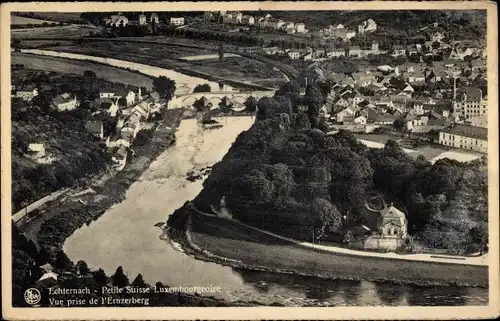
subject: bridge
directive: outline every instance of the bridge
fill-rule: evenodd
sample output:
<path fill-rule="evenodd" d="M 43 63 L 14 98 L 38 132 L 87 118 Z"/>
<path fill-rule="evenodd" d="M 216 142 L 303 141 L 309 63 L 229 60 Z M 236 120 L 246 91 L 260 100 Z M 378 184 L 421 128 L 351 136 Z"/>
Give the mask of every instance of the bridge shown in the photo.
<path fill-rule="evenodd" d="M 239 104 L 243 104 L 250 97 L 254 97 L 257 101 L 264 97 L 273 97 L 275 93 L 274 89 L 269 91 L 246 91 L 238 92 L 240 91 L 217 92 L 208 92 L 192 93 L 176 95 L 169 101 L 168 105 L 168 109 L 171 109 L 185 107 L 191 107 L 198 100 L 204 97 L 208 99 L 208 103 L 214 107 L 218 107 L 220 102 L 225 98 L 234 103 Z"/>

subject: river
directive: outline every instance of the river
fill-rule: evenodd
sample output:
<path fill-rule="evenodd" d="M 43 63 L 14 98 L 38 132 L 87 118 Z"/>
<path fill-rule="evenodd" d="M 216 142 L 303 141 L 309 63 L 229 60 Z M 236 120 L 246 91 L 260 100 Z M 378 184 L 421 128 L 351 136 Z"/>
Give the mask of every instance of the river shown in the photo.
<path fill-rule="evenodd" d="M 190 93 L 198 85 L 205 84 L 209 84 L 211 88 L 211 92 L 216 92 L 220 91 L 225 92 L 236 91 L 233 87 L 215 82 L 196 77 L 189 76 L 175 71 L 159 67 L 123 60 L 88 55 L 55 51 L 35 49 L 22 49 L 21 52 L 26 53 L 63 58 L 78 60 L 84 60 L 96 62 L 120 68 L 127 68 L 154 77 L 165 76 L 176 81 L 176 94 L 183 94 Z"/>
<path fill-rule="evenodd" d="M 119 264 L 132 280 L 139 272 L 150 285 L 159 282 L 173 286 L 221 286 L 221 292 L 208 294 L 231 301 L 237 300 L 254 301 L 263 304 L 281 303 L 290 306 L 311 305 L 315 306 L 404 305 L 442 305 L 487 304 L 487 289 L 451 287 L 433 287 L 427 288 L 370 282 L 338 281 L 327 281 L 314 278 L 258 272 L 251 272 L 196 260 L 178 250 L 161 232 L 154 224 L 167 219 L 168 215 L 198 194 L 202 187 L 202 181 L 188 182 L 185 175 L 189 171 L 211 165 L 220 160 L 230 147 L 239 133 L 250 127 L 253 121 L 251 117 L 230 117 L 220 120 L 225 126 L 218 130 L 204 131 L 199 128 L 194 119 L 183 120 L 178 130 L 176 143 L 157 158 L 129 190 L 124 201 L 112 207 L 96 221 L 75 231 L 65 242 L 64 250 L 73 261 L 84 260 L 93 268 L 101 267 L 109 274 L 113 274 Z"/>

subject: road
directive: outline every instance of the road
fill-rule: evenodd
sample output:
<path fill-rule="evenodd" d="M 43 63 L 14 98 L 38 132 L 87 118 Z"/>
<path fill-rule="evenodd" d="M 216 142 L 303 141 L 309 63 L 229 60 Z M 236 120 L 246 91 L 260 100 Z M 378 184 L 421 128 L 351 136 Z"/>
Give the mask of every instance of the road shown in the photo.
<path fill-rule="evenodd" d="M 231 220 L 243 226 L 277 238 L 291 242 L 295 244 L 313 249 L 317 249 L 334 253 L 351 255 L 369 257 L 386 258 L 391 259 L 415 261 L 426 262 L 444 263 L 451 264 L 469 265 L 488 266 L 488 254 L 476 257 L 469 257 L 446 255 L 418 254 L 398 254 L 393 252 L 385 253 L 371 252 L 349 249 L 343 247 L 320 245 L 307 242 L 302 242 L 251 226 L 233 219 L 226 215 L 217 215 L 205 213 L 196 209 L 193 204 L 193 209 L 199 214 L 207 216 L 218 216 L 222 218 Z"/>

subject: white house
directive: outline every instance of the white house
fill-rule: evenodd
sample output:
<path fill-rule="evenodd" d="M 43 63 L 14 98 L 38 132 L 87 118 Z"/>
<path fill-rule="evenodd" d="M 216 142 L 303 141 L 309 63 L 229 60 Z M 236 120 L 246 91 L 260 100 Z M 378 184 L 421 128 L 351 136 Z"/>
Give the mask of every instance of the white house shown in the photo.
<path fill-rule="evenodd" d="M 116 15 L 112 15 L 104 20 L 106 25 L 106 26 L 113 27 L 124 27 L 129 23 L 129 19 L 126 17 L 120 14 Z"/>
<path fill-rule="evenodd" d="M 296 51 L 289 51 L 287 54 L 290 59 L 299 59 L 300 57 L 300 52 Z"/>
<path fill-rule="evenodd" d="M 112 157 L 112 159 L 116 164 L 116 165 L 119 170 L 123 169 L 123 168 L 126 164 L 128 152 L 128 147 L 121 145 L 116 152 Z"/>
<path fill-rule="evenodd" d="M 30 101 L 35 97 L 38 95 L 38 89 L 31 85 L 28 85 L 22 89 L 18 89 L 16 92 L 16 93 L 15 97 L 20 98 L 26 101 Z"/>
<path fill-rule="evenodd" d="M 170 24 L 173 25 L 177 26 L 181 26 L 185 24 L 185 18 L 183 17 L 171 17 L 170 20 Z"/>
<path fill-rule="evenodd" d="M 305 25 L 304 23 L 296 23 L 295 25 L 295 29 L 297 33 L 304 33 L 306 32 Z"/>
<path fill-rule="evenodd" d="M 358 26 L 358 33 L 361 34 L 377 31 L 377 25 L 373 19 L 369 19 L 365 21 L 364 21 L 359 25 Z"/>
<path fill-rule="evenodd" d="M 145 14 L 140 14 L 138 19 L 139 25 L 146 25 L 147 23 L 147 18 Z"/>
<path fill-rule="evenodd" d="M 247 15 L 243 15 L 241 19 L 241 24 L 248 25 L 254 25 L 255 23 L 255 18 L 253 16 Z"/>
<path fill-rule="evenodd" d="M 121 129 L 121 133 L 125 138 L 129 138 L 131 139 L 135 138 L 140 129 L 140 122 L 129 121 L 125 123 Z"/>
<path fill-rule="evenodd" d="M 36 160 L 45 156 L 46 152 L 44 144 L 36 143 L 30 143 L 27 148 L 27 150 L 25 156 L 31 159 Z"/>
<path fill-rule="evenodd" d="M 359 116 L 354 119 L 354 123 L 356 124 L 365 125 L 367 121 L 367 118 L 365 116 L 361 115 Z"/>
<path fill-rule="evenodd" d="M 354 108 L 350 107 L 348 107 L 340 111 L 335 115 L 336 119 L 336 122 L 341 123 L 339 122 L 343 122 L 345 117 L 348 116 L 353 116 L 355 115 L 355 111 Z"/>
<path fill-rule="evenodd" d="M 159 18 L 158 14 L 154 13 L 152 13 L 150 17 L 150 22 L 153 23 L 153 22 L 157 24 L 159 23 Z"/>
<path fill-rule="evenodd" d="M 69 111 L 74 109 L 78 107 L 79 103 L 75 95 L 72 95 L 68 93 L 64 93 L 62 94 L 57 96 L 53 99 L 52 103 L 52 107 L 58 110 L 59 111 Z"/>
<path fill-rule="evenodd" d="M 101 99 L 112 98 L 116 100 L 118 100 L 121 98 L 125 98 L 127 102 L 127 106 L 128 106 L 134 103 L 138 97 L 136 93 L 131 90 L 127 89 L 124 89 L 116 91 L 104 90 L 100 92 L 100 97 Z"/>

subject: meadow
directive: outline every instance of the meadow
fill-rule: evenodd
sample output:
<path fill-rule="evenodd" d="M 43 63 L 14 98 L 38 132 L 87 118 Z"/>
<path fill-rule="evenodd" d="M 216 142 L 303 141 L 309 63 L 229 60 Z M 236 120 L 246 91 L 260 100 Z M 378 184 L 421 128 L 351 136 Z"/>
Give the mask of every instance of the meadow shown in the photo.
<path fill-rule="evenodd" d="M 190 233 L 194 244 L 217 255 L 231 259 L 240 260 L 243 264 L 255 267 L 260 267 L 270 270 L 286 270 L 301 274 L 343 279 L 361 279 L 377 281 L 392 281 L 401 283 L 432 284 L 453 284 L 484 285 L 488 284 L 488 271 L 487 267 L 409 261 L 363 257 L 312 250 L 258 231 L 229 220 L 192 213 Z"/>
<path fill-rule="evenodd" d="M 26 68 L 35 69 L 65 73 L 83 74 L 85 70 L 90 70 L 94 72 L 98 78 L 102 78 L 113 82 L 118 81 L 125 84 L 140 87 L 144 86 L 148 89 L 152 89 L 152 79 L 143 75 L 118 68 L 94 63 L 86 61 L 80 61 L 61 58 L 43 56 L 39 56 L 14 52 L 12 55 L 12 64 L 23 64 Z"/>

